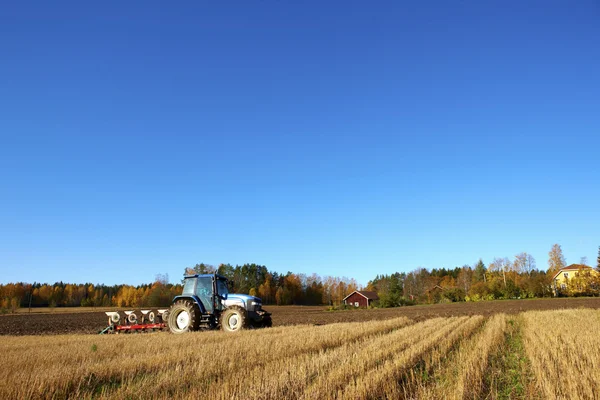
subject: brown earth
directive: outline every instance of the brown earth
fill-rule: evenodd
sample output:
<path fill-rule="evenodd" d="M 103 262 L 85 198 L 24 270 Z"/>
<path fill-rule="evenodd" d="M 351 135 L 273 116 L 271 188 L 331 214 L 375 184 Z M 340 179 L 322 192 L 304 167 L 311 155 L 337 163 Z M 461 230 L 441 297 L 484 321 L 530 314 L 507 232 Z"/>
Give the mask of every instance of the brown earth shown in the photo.
<path fill-rule="evenodd" d="M 466 315 L 483 315 L 488 316 L 500 312 L 512 314 L 530 310 L 544 310 L 570 308 L 587 308 L 600 309 L 600 298 L 563 298 L 557 299 L 508 300 L 471 303 L 458 303 L 412 306 L 386 309 L 328 311 L 322 306 L 266 306 L 265 309 L 272 313 L 273 326 L 304 324 L 312 324 L 319 325 L 340 322 L 347 322 L 373 320 L 380 320 L 403 316 L 419 321 L 430 318 Z M 82 333 L 94 334 L 107 326 L 107 318 L 102 311 L 86 312 L 35 313 L 29 314 L 21 313 L 4 315 L 0 317 L 0 335 L 32 335 Z"/>

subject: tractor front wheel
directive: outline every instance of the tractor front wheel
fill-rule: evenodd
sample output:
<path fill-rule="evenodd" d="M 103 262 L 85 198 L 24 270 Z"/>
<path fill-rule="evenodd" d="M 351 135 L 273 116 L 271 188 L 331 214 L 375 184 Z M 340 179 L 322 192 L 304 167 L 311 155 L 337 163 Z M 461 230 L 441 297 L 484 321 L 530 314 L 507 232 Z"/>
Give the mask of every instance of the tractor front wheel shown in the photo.
<path fill-rule="evenodd" d="M 224 310 L 221 316 L 221 327 L 224 331 L 229 332 L 237 332 L 244 329 L 247 323 L 246 312 L 242 309 L 234 306 Z"/>
<path fill-rule="evenodd" d="M 263 327 L 268 328 L 272 327 L 272 319 L 270 315 L 264 317 L 262 324 Z"/>
<path fill-rule="evenodd" d="M 170 331 L 175 334 L 179 334 L 191 331 L 197 330 L 199 325 L 200 314 L 197 306 L 191 300 L 179 300 L 172 305 L 169 310 L 167 320 Z"/>

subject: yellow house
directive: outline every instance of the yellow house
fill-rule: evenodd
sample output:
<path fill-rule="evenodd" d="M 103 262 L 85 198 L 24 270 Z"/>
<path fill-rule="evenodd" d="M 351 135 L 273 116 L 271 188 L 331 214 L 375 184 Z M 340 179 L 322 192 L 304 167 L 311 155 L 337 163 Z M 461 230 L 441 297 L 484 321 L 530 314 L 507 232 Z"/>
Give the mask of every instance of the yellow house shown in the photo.
<path fill-rule="evenodd" d="M 596 270 L 589 266 L 578 264 L 572 264 L 559 270 L 552 278 L 552 284 L 554 295 L 557 296 L 560 294 L 572 295 L 585 294 L 590 294 L 590 291 L 598 291 L 598 278 L 600 278 L 600 274 Z"/>

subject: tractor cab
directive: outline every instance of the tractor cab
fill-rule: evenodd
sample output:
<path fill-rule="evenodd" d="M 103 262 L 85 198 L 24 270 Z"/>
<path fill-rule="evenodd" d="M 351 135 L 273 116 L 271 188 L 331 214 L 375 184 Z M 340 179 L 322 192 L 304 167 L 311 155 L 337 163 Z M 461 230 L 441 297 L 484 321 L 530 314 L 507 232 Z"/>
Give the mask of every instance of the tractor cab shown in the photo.
<path fill-rule="evenodd" d="M 174 301 L 180 298 L 189 297 L 193 298 L 203 313 L 214 313 L 215 310 L 223 310 L 223 305 L 222 301 L 227 299 L 228 295 L 227 280 L 225 277 L 215 274 L 205 274 L 203 275 L 190 275 L 184 277 L 184 285 L 182 295 L 175 297 Z"/>

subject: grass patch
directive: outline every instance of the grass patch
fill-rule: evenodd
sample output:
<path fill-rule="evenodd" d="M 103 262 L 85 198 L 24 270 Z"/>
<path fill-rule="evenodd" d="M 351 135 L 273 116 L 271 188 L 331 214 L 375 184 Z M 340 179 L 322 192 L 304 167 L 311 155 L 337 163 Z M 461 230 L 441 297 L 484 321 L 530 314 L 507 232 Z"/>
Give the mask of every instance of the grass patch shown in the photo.
<path fill-rule="evenodd" d="M 517 316 L 509 319 L 503 350 L 490 356 L 491 373 L 487 377 L 487 386 L 489 389 L 488 398 L 501 399 L 531 399 L 536 397 L 531 385 L 532 375 L 530 368 L 530 364 L 525 352 L 522 334 L 521 330 L 522 322 L 521 318 Z"/>

